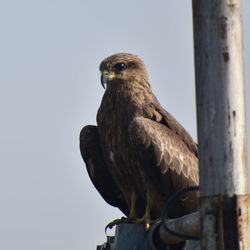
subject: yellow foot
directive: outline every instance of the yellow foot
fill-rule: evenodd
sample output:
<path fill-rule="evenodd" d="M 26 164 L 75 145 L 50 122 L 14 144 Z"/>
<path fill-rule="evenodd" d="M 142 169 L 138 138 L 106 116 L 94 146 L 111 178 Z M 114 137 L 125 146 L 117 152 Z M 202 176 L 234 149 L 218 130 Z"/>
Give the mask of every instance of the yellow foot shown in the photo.
<path fill-rule="evenodd" d="M 142 218 L 137 218 L 137 219 L 133 221 L 133 223 L 138 224 L 144 224 L 145 226 L 147 232 L 153 223 L 154 224 L 156 221 L 157 220 L 151 220 L 150 218 L 146 218 L 144 215 Z"/>
<path fill-rule="evenodd" d="M 107 225 L 106 224 L 105 231 L 106 232 L 108 228 L 111 229 L 116 225 L 123 223 L 132 223 L 133 221 L 133 219 L 127 217 L 123 217 L 119 219 L 116 219 L 111 222 Z"/>

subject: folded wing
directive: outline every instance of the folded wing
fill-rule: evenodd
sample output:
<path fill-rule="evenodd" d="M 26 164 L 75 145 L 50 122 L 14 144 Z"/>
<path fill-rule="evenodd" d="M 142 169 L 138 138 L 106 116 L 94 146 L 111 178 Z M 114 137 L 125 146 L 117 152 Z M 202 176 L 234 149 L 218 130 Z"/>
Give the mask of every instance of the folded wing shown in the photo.
<path fill-rule="evenodd" d="M 143 117 L 136 117 L 130 125 L 130 136 L 132 143 L 137 151 L 141 162 L 146 172 L 156 188 L 160 192 L 166 196 L 170 195 L 177 191 L 189 186 L 197 186 L 199 181 L 198 170 L 198 161 L 197 154 L 186 142 L 186 138 L 182 139 L 181 134 L 182 133 L 186 134 L 179 127 L 179 131 L 175 131 L 173 121 L 169 120 L 163 124 Z M 197 209 L 197 193 L 187 193 L 185 197 L 181 197 L 180 201 L 187 211 L 191 212 Z M 195 148 L 195 142 L 191 146 Z M 169 121 L 172 126 L 172 129 L 169 125 Z"/>
<path fill-rule="evenodd" d="M 81 131 L 80 136 L 80 149 L 82 157 L 85 163 L 88 174 L 92 182 L 97 190 L 101 195 L 106 202 L 111 205 L 118 208 L 126 215 L 128 215 L 129 211 L 122 194 L 115 183 L 109 170 L 105 164 L 102 154 L 101 149 L 99 142 L 99 137 L 97 127 L 89 125 L 84 127 Z"/>

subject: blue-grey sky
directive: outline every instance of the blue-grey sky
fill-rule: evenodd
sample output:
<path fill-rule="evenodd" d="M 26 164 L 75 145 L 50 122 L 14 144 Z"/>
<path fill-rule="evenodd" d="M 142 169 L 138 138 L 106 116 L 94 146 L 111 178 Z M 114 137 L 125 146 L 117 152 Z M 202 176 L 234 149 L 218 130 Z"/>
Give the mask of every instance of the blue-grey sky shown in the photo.
<path fill-rule="evenodd" d="M 177 118 L 196 140 L 196 123 L 193 54 L 191 1 L 169 1 L 129 0 L 125 1 L 109 0 L 105 1 L 89 0 L 22 0 L 0 1 L 0 113 L 1 117 L 0 128 L 0 202 L 0 250 L 72 250 L 95 249 L 96 245 L 105 241 L 104 227 L 110 221 L 121 216 L 120 212 L 105 203 L 90 182 L 79 152 L 78 137 L 81 127 L 88 124 L 95 124 L 96 113 L 104 91 L 100 83 L 99 64 L 105 57 L 117 52 L 131 52 L 137 54 L 144 60 L 149 72 L 152 88 L 164 107 Z M 244 0 L 243 5 L 245 66 L 250 64 L 250 1 Z M 250 72 L 246 66 L 245 75 L 247 107 L 250 103 Z M 250 117 L 249 109 L 246 114 Z"/>

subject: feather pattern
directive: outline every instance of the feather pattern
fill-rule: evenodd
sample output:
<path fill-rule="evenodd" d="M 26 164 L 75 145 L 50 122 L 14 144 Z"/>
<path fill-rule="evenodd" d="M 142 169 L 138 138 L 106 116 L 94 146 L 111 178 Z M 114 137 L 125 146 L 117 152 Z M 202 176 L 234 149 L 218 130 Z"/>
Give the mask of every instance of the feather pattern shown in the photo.
<path fill-rule="evenodd" d="M 180 136 L 168 127 L 144 117 L 137 117 L 132 122 L 129 129 L 130 137 L 136 151 L 142 152 L 137 157 L 143 157 L 142 161 L 144 162 L 143 166 L 145 167 L 150 175 L 159 176 L 158 172 L 162 173 L 159 178 L 150 178 L 157 181 L 154 185 L 159 185 L 159 182 L 163 182 L 166 181 L 166 174 L 172 180 L 173 190 L 179 190 L 188 186 L 197 186 L 199 181 L 198 168 L 198 158 L 189 149 L 185 142 L 178 137 Z M 196 205 L 192 204 L 197 201 L 193 194 L 187 194 L 184 200 L 191 198 L 192 202 L 184 202 L 184 206 L 192 211 Z M 168 194 L 162 185 L 159 188 L 161 192 Z M 148 155 L 154 155 L 152 160 Z M 169 191 L 170 187 L 166 190 Z"/>
<path fill-rule="evenodd" d="M 80 136 L 80 149 L 82 157 L 86 165 L 86 169 L 93 184 L 98 191 L 106 202 L 111 205 L 117 207 L 126 215 L 130 212 L 124 199 L 123 195 L 117 186 L 112 177 L 103 159 L 99 142 L 99 138 L 98 133 L 97 126 L 88 125 L 84 127 L 81 131 Z"/>

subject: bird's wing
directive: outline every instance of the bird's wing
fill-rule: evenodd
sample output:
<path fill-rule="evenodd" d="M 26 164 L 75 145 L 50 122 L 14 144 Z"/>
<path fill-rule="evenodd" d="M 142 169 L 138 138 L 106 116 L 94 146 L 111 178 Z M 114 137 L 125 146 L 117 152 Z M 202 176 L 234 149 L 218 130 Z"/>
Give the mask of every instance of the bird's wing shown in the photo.
<path fill-rule="evenodd" d="M 166 195 L 168 195 L 181 189 L 190 186 L 198 185 L 199 180 L 198 173 L 198 159 L 195 154 L 174 130 L 163 124 L 143 117 L 137 117 L 131 122 L 129 131 L 131 140 L 138 154 L 145 170 L 153 182 L 156 188 Z M 185 197 L 182 197 L 181 202 L 187 210 L 195 210 L 194 206 L 196 206 L 196 195 L 188 193 Z"/>
<path fill-rule="evenodd" d="M 99 143 L 99 139 L 98 130 L 96 126 L 88 125 L 83 128 L 80 133 L 80 149 L 82 157 L 86 165 L 87 171 L 90 178 L 92 182 L 97 190 L 101 195 L 106 202 L 113 206 L 117 207 L 127 216 L 129 212 L 128 206 L 126 204 L 122 194 L 117 186 L 114 181 L 103 159 L 101 148 Z"/>
<path fill-rule="evenodd" d="M 197 143 L 193 140 L 189 133 L 183 128 L 173 116 L 169 113 L 158 103 L 155 107 L 155 110 L 160 114 L 162 115 L 162 119 L 161 123 L 164 125 L 165 125 L 170 128 L 173 132 L 175 132 L 178 136 L 187 146 L 191 152 L 193 152 L 198 158 L 198 147 Z"/>
<path fill-rule="evenodd" d="M 190 150 L 192 152 L 198 157 L 198 145 L 194 141 L 187 131 L 181 126 L 175 118 L 162 107 L 156 98 L 154 98 L 154 100 L 150 103 L 143 107 L 145 111 L 145 116 L 150 119 L 167 127 L 172 131 L 178 135 L 178 138 L 184 142 Z"/>

